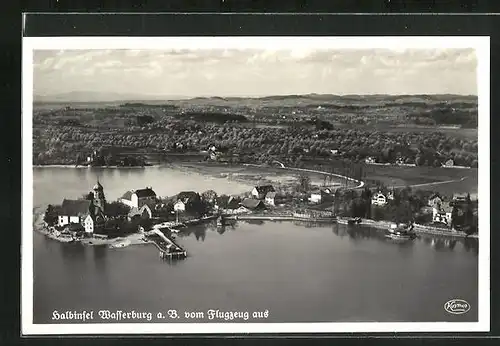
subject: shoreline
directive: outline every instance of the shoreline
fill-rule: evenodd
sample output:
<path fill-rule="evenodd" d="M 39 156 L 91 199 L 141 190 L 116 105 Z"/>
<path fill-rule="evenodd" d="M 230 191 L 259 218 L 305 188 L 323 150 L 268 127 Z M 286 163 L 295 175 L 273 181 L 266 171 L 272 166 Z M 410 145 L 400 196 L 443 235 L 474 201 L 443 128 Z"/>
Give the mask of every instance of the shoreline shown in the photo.
<path fill-rule="evenodd" d="M 120 237 L 104 239 L 94 237 L 77 239 L 67 236 L 56 236 L 44 226 L 33 227 L 34 231 L 39 233 L 50 239 L 63 243 L 78 243 L 87 246 L 106 246 L 111 249 L 114 248 L 122 248 L 137 245 L 146 245 L 150 244 L 154 245 L 154 242 L 145 239 L 145 233 L 141 232 L 132 233 L 128 235 Z M 223 217 L 228 220 L 241 221 L 257 220 L 289 222 L 305 222 L 335 224 L 345 224 L 338 222 L 338 219 L 326 218 L 315 218 L 299 217 L 291 215 L 232 215 L 228 214 Z M 479 239 L 478 234 L 467 235 L 463 232 L 455 231 L 444 231 L 435 227 L 416 224 L 414 230 L 416 234 L 431 236 L 439 236 L 457 238 L 464 238 Z M 361 223 L 356 226 L 369 227 L 379 231 L 386 230 L 391 227 L 394 223 L 389 221 L 377 221 L 369 219 L 361 219 Z M 195 219 L 184 223 L 186 226 L 198 224 L 207 221 L 215 219 L 216 215 L 202 219 Z"/>
<path fill-rule="evenodd" d="M 344 223 L 339 223 L 337 219 L 325 218 L 309 218 L 297 217 L 290 215 L 273 215 L 275 216 L 267 215 L 227 215 L 225 218 L 229 220 L 241 221 L 252 220 L 281 221 L 317 222 L 320 223 L 342 224 Z M 479 239 L 478 234 L 467 235 L 466 233 L 459 231 L 445 231 L 435 227 L 416 224 L 414 229 L 415 233 L 420 234 L 451 237 Z M 379 230 L 388 230 L 395 222 L 381 220 L 377 221 L 370 219 L 361 219 L 361 223 L 358 224 L 358 226 L 370 227 Z"/>
<path fill-rule="evenodd" d="M 154 242 L 148 241 L 143 239 L 144 234 L 139 232 L 130 234 L 122 237 L 111 238 L 107 239 L 93 238 L 95 237 L 89 238 L 75 239 L 71 237 L 65 236 L 63 237 L 55 235 L 43 226 L 39 227 L 34 227 L 33 230 L 41 234 L 50 239 L 63 243 L 78 243 L 87 246 L 101 246 L 106 245 L 110 248 L 118 248 L 127 247 L 133 245 L 144 245 L 151 244 Z"/>

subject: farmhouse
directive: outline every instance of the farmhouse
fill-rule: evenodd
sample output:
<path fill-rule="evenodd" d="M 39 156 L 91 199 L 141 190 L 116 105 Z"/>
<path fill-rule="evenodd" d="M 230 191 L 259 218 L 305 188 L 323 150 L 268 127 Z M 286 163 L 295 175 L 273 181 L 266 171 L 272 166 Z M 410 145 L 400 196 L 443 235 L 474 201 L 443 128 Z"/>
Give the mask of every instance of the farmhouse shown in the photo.
<path fill-rule="evenodd" d="M 385 195 L 381 192 L 378 192 L 372 196 L 372 200 L 371 201 L 372 205 L 379 206 L 385 206 L 387 203 L 387 199 Z"/>
<path fill-rule="evenodd" d="M 254 187 L 251 193 L 254 198 L 263 200 L 269 191 L 270 192 L 275 192 L 275 190 L 273 186 L 271 185 L 263 185 Z"/>
<path fill-rule="evenodd" d="M 185 192 L 180 192 L 177 196 L 177 201 L 174 205 L 174 211 L 178 211 L 183 212 L 189 209 L 195 205 L 200 202 L 201 199 L 199 194 L 193 191 L 183 191 Z"/>
<path fill-rule="evenodd" d="M 151 187 L 146 187 L 145 189 L 133 190 L 128 191 L 121 197 L 120 202 L 132 208 L 141 208 L 144 204 L 152 205 L 157 202 L 157 194 L 153 191 Z"/>

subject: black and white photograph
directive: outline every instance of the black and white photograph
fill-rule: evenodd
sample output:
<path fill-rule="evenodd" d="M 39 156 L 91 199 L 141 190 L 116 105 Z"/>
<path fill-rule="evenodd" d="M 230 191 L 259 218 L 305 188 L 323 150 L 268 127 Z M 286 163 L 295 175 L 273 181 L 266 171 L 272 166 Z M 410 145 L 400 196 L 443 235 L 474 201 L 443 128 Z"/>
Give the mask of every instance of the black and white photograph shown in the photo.
<path fill-rule="evenodd" d="M 109 38 L 105 37 L 23 38 L 23 130 L 22 329 L 25 335 L 58 334 L 300 333 L 343 332 L 445 332 L 490 331 L 489 118 L 489 39 L 484 37 L 435 37 L 166 37 Z"/>

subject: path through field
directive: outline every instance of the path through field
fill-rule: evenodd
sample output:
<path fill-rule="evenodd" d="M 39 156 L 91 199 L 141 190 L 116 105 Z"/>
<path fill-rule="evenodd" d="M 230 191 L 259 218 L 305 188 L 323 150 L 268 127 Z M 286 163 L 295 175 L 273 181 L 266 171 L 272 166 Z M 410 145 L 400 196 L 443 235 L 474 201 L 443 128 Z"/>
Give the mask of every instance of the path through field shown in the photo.
<path fill-rule="evenodd" d="M 459 179 L 444 181 L 440 181 L 429 183 L 416 184 L 403 186 L 395 186 L 395 188 L 403 188 L 407 186 L 412 187 L 418 187 L 429 186 L 446 184 L 451 183 L 459 182 L 463 181 L 469 177 L 466 177 L 466 176 Z"/>

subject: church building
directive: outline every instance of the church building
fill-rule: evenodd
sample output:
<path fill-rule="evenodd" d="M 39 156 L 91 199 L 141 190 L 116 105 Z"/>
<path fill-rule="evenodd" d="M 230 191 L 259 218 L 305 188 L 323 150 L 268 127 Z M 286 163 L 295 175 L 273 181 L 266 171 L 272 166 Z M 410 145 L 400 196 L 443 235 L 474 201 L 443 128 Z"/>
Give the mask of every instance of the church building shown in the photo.
<path fill-rule="evenodd" d="M 74 200 L 64 199 L 61 208 L 58 218 L 58 226 L 64 226 L 70 224 L 81 224 L 84 226 L 86 234 L 92 234 L 96 229 L 100 229 L 104 224 L 105 218 L 105 206 L 106 202 L 103 187 L 98 181 L 89 194 L 89 199 L 83 200 L 84 199 Z"/>

